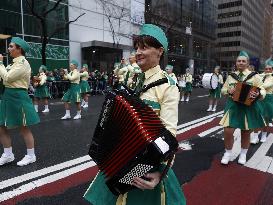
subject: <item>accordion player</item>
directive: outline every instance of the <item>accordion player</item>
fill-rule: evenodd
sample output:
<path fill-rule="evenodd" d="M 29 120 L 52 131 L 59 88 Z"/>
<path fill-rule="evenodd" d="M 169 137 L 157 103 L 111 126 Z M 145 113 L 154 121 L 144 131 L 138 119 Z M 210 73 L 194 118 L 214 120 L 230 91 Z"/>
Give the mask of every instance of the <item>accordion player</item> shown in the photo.
<path fill-rule="evenodd" d="M 33 76 L 32 81 L 34 86 L 37 87 L 41 81 L 40 77 L 38 76 Z"/>
<path fill-rule="evenodd" d="M 104 103 L 102 110 L 90 147 L 89 154 L 96 163 L 105 176 L 106 183 L 111 192 L 116 195 L 123 194 L 134 188 L 131 184 L 134 177 L 143 177 L 146 173 L 160 165 L 160 163 L 167 160 L 171 160 L 178 147 L 178 143 L 172 133 L 165 128 L 158 116 L 150 107 L 137 97 L 124 91 L 109 92 Z"/>
<path fill-rule="evenodd" d="M 244 81 L 240 81 L 238 76 L 236 74 L 232 73 L 230 74 L 234 79 L 238 81 L 235 86 L 235 91 L 232 96 L 233 101 L 248 106 L 252 105 L 257 99 L 258 98 L 252 98 L 251 95 L 252 92 L 260 92 L 260 88 L 251 85 L 245 82 L 249 79 L 256 75 L 256 72 L 251 72 L 253 73 L 249 74 Z"/>

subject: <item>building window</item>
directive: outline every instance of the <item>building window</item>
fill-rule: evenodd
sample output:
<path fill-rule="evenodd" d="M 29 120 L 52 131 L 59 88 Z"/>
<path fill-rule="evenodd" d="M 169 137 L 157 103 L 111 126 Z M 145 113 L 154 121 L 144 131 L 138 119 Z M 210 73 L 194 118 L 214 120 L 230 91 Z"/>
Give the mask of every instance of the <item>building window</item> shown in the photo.
<path fill-rule="evenodd" d="M 240 41 L 231 41 L 229 42 L 222 42 L 218 43 L 217 47 L 235 47 L 240 46 Z"/>
<path fill-rule="evenodd" d="M 241 16 L 242 12 L 243 11 L 233 11 L 235 12 L 230 12 L 218 14 L 218 19 L 229 18 L 239 16 Z"/>
<path fill-rule="evenodd" d="M 219 33 L 217 34 L 218 38 L 232 37 L 237 36 L 241 36 L 241 31 L 233 31 L 231 32 L 227 32 Z"/>
<path fill-rule="evenodd" d="M 218 5 L 218 9 L 224 9 L 234 7 L 242 6 L 242 0 L 238 0 L 240 1 L 236 1 L 220 4 Z"/>
<path fill-rule="evenodd" d="M 218 25 L 218 28 L 223 28 L 234 27 L 241 26 L 241 21 L 236 21 L 232 22 L 220 23 Z"/>
<path fill-rule="evenodd" d="M 220 55 L 222 57 L 237 57 L 239 55 L 239 51 L 224 51 L 226 52 L 221 52 Z"/>

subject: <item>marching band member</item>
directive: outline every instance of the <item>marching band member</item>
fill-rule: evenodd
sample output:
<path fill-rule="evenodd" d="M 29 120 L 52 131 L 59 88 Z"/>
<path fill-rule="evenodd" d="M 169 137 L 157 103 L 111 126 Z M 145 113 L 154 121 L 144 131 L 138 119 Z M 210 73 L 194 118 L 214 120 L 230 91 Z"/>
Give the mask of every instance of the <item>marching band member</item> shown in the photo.
<path fill-rule="evenodd" d="M 265 125 L 263 116 L 262 115 L 262 110 L 258 103 L 254 102 L 251 106 L 245 106 L 247 105 L 237 103 L 233 101 L 232 97 L 233 93 L 234 95 L 236 83 L 239 82 L 230 75 L 229 75 L 222 89 L 222 94 L 229 95 L 229 97 L 225 107 L 225 113 L 221 121 L 220 120 L 220 125 L 224 125 L 224 141 L 226 150 L 223 157 L 221 161 L 222 164 L 228 164 L 231 159 L 232 155 L 232 149 L 234 141 L 233 133 L 236 128 L 241 129 L 241 151 L 238 162 L 242 165 L 246 163 L 246 156 L 250 143 L 250 132 L 255 129 L 263 127 Z M 249 80 L 248 77 L 252 72 L 248 70 L 249 62 L 249 56 L 245 51 L 241 51 L 237 58 L 236 63 L 237 70 L 235 73 L 241 81 L 248 79 L 246 82 L 248 84 L 260 88 L 260 92 L 251 91 L 249 96 L 253 99 L 259 98 L 262 99 L 265 97 L 266 93 L 265 89 L 264 89 L 261 77 L 257 74 L 253 75 Z"/>
<path fill-rule="evenodd" d="M 115 76 L 117 76 L 118 80 L 118 89 L 120 89 L 122 85 L 123 84 L 124 84 L 125 77 L 124 77 L 126 73 L 128 70 L 126 64 L 125 58 L 122 58 L 122 59 L 120 64 L 116 64 L 114 71 Z"/>
<path fill-rule="evenodd" d="M 175 82 L 177 84 L 178 81 L 177 80 L 176 76 L 173 72 L 173 66 L 168 64 L 165 69 L 165 70 L 167 73 Z"/>
<path fill-rule="evenodd" d="M 207 111 L 211 111 L 215 112 L 217 107 L 218 101 L 221 97 L 221 90 L 223 83 L 223 77 L 220 72 L 220 66 L 216 66 L 214 70 L 214 74 L 217 75 L 218 79 L 218 85 L 216 89 L 210 89 L 209 92 L 209 109 L 208 107 Z"/>
<path fill-rule="evenodd" d="M 86 64 L 84 64 L 82 70 L 82 72 L 80 74 L 81 79 L 80 83 L 82 98 L 83 98 L 81 106 L 84 108 L 88 108 L 88 97 L 90 96 L 89 94 L 91 91 L 90 87 L 88 83 L 89 74 L 88 71 L 88 65 Z"/>
<path fill-rule="evenodd" d="M 261 75 L 263 80 L 263 87 L 264 87 L 266 91 L 266 95 L 264 99 L 265 100 L 260 101 L 260 103 L 263 109 L 263 114 L 266 121 L 266 125 L 268 125 L 262 129 L 262 131 L 261 142 L 265 142 L 267 137 L 268 126 L 271 121 L 272 123 L 273 115 L 273 78 L 272 74 L 273 62 L 270 58 L 269 60 L 267 60 L 265 64 L 264 73 Z M 253 144 L 257 144 L 259 141 L 258 133 L 259 132 L 255 131 L 254 132 L 251 136 L 250 141 Z"/>
<path fill-rule="evenodd" d="M 76 60 L 72 60 L 70 64 L 70 73 L 65 72 L 64 79 L 68 79 L 70 82 L 70 86 L 66 93 L 64 95 L 62 99 L 62 101 L 64 101 L 66 113 L 61 119 L 63 120 L 72 118 L 71 117 L 70 112 L 70 105 L 71 103 L 75 103 L 77 107 L 77 113 L 73 119 L 75 120 L 80 119 L 81 119 L 81 104 L 80 106 L 81 98 L 81 89 L 79 84 L 80 80 L 80 74 L 78 70 L 77 71 L 78 63 Z"/>
<path fill-rule="evenodd" d="M 134 44 L 137 51 L 137 62 L 143 72 L 143 73 L 139 75 L 139 83 L 136 88 L 136 91 L 140 91 L 142 87 L 163 78 L 167 78 L 169 82 L 152 88 L 145 92 L 140 94 L 140 98 L 146 103 L 150 105 L 160 117 L 168 130 L 175 136 L 177 127 L 178 117 L 178 108 L 179 92 L 174 80 L 163 71 L 161 69 L 159 65 L 159 60 L 163 57 L 163 53 L 167 51 L 168 44 L 167 39 L 161 28 L 151 24 L 144 24 L 141 30 L 141 34 L 135 40 Z M 185 199 L 180 186 L 171 168 L 167 173 L 168 177 L 164 178 L 162 182 L 160 182 L 160 170 L 154 170 L 154 172 L 146 174 L 145 179 L 135 177 L 132 185 L 138 188 L 130 191 L 123 195 L 117 197 L 111 193 L 105 183 L 104 177 L 100 172 L 96 177 L 85 194 L 84 198 L 94 205 L 166 205 L 186 205 Z"/>
<path fill-rule="evenodd" d="M 31 68 L 28 62 L 25 57 L 25 53 L 29 51 L 29 46 L 27 42 L 22 39 L 18 37 L 13 37 L 9 46 L 8 50 L 10 55 L 13 59 L 13 63 L 5 68 L 3 64 L 3 57 L 0 53 L 0 76 L 3 80 L 5 88 L 0 106 L 0 141 L 4 148 L 4 152 L 0 159 L 0 165 L 2 165 L 14 161 L 14 155 L 12 151 L 12 145 L 11 138 L 9 134 L 8 129 L 19 127 L 20 129 L 20 133 L 23 137 L 27 148 L 27 153 L 21 161 L 17 162 L 17 166 L 22 166 L 27 165 L 36 161 L 36 157 L 34 147 L 34 138 L 28 126 L 36 124 L 40 122 L 38 115 L 35 110 L 32 101 L 28 95 L 28 89 L 30 81 L 31 72 Z"/>
<path fill-rule="evenodd" d="M 192 87 L 193 77 L 190 73 L 190 69 L 188 67 L 186 70 L 186 74 L 182 75 L 182 79 L 185 80 L 186 84 L 186 87 L 183 87 L 182 90 L 182 96 L 181 100 L 182 102 L 185 101 L 184 98 L 184 96 L 187 96 L 186 101 L 187 102 L 189 102 L 189 98 L 192 91 Z"/>
<path fill-rule="evenodd" d="M 34 94 L 34 106 L 37 113 L 38 111 L 38 107 L 40 99 L 42 99 L 44 100 L 44 104 L 45 108 L 42 112 L 44 113 L 48 113 L 49 112 L 48 103 L 48 99 L 50 96 L 48 88 L 46 85 L 46 83 L 47 77 L 45 73 L 47 68 L 43 65 L 41 65 L 39 71 L 38 77 L 39 81 L 35 81 L 34 84 L 35 89 Z"/>
<path fill-rule="evenodd" d="M 129 88 L 133 89 L 135 88 L 138 74 L 141 73 L 141 69 L 139 67 L 136 62 L 136 56 L 135 52 L 130 53 L 129 62 L 130 63 L 127 67 L 128 70 L 125 75 L 125 82 L 124 82 Z"/>

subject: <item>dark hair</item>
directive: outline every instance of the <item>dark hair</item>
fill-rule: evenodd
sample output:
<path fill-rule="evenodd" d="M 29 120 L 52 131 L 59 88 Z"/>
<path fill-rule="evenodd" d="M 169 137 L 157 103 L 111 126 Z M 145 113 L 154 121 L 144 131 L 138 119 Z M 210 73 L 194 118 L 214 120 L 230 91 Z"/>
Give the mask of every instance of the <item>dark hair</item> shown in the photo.
<path fill-rule="evenodd" d="M 139 46 L 141 48 L 148 47 L 153 47 L 157 49 L 162 48 L 160 47 L 164 47 L 163 46 L 158 40 L 151 36 L 145 35 L 138 35 L 140 36 L 135 36 L 133 39 L 133 45 L 135 50 L 137 50 Z M 161 56 L 160 60 L 161 62 L 164 57 L 164 54 L 165 52 L 163 49 L 163 54 Z"/>
<path fill-rule="evenodd" d="M 21 49 L 21 53 L 24 57 L 25 56 L 25 52 L 19 45 L 15 44 L 15 45 L 17 49 Z"/>
<path fill-rule="evenodd" d="M 161 46 L 163 45 L 159 43 L 159 41 L 154 38 L 154 37 L 146 35 L 138 35 L 140 36 L 135 36 L 134 40 L 133 38 L 133 44 L 136 51 L 138 47 L 144 48 L 145 46 L 157 48 L 157 49 L 164 46 Z"/>

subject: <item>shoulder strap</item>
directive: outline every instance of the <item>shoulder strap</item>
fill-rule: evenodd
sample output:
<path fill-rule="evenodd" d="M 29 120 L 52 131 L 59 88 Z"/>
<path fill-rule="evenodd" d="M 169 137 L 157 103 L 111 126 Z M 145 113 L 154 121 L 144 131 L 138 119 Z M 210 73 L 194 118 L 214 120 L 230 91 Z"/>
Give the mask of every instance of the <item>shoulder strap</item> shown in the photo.
<path fill-rule="evenodd" d="M 245 82 L 250 79 L 258 73 L 256 72 L 251 72 L 245 79 L 243 82 Z"/>
<path fill-rule="evenodd" d="M 265 82 L 266 76 L 267 75 L 265 75 L 262 80 L 263 84 Z"/>
<path fill-rule="evenodd" d="M 234 73 L 233 73 L 228 74 L 233 78 L 238 81 L 240 81 L 240 80 L 238 75 Z"/>
<path fill-rule="evenodd" d="M 250 79 L 258 73 L 256 72 L 251 72 L 244 80 L 243 82 L 245 82 Z M 238 81 L 240 81 L 240 79 L 238 75 L 234 73 L 230 73 L 229 75 L 233 78 Z"/>
<path fill-rule="evenodd" d="M 140 92 L 141 93 L 145 92 L 151 88 L 154 87 L 167 83 L 168 83 L 168 79 L 167 78 L 163 78 L 161 79 L 160 79 L 147 85 L 148 86 L 143 86 L 143 87 Z"/>

